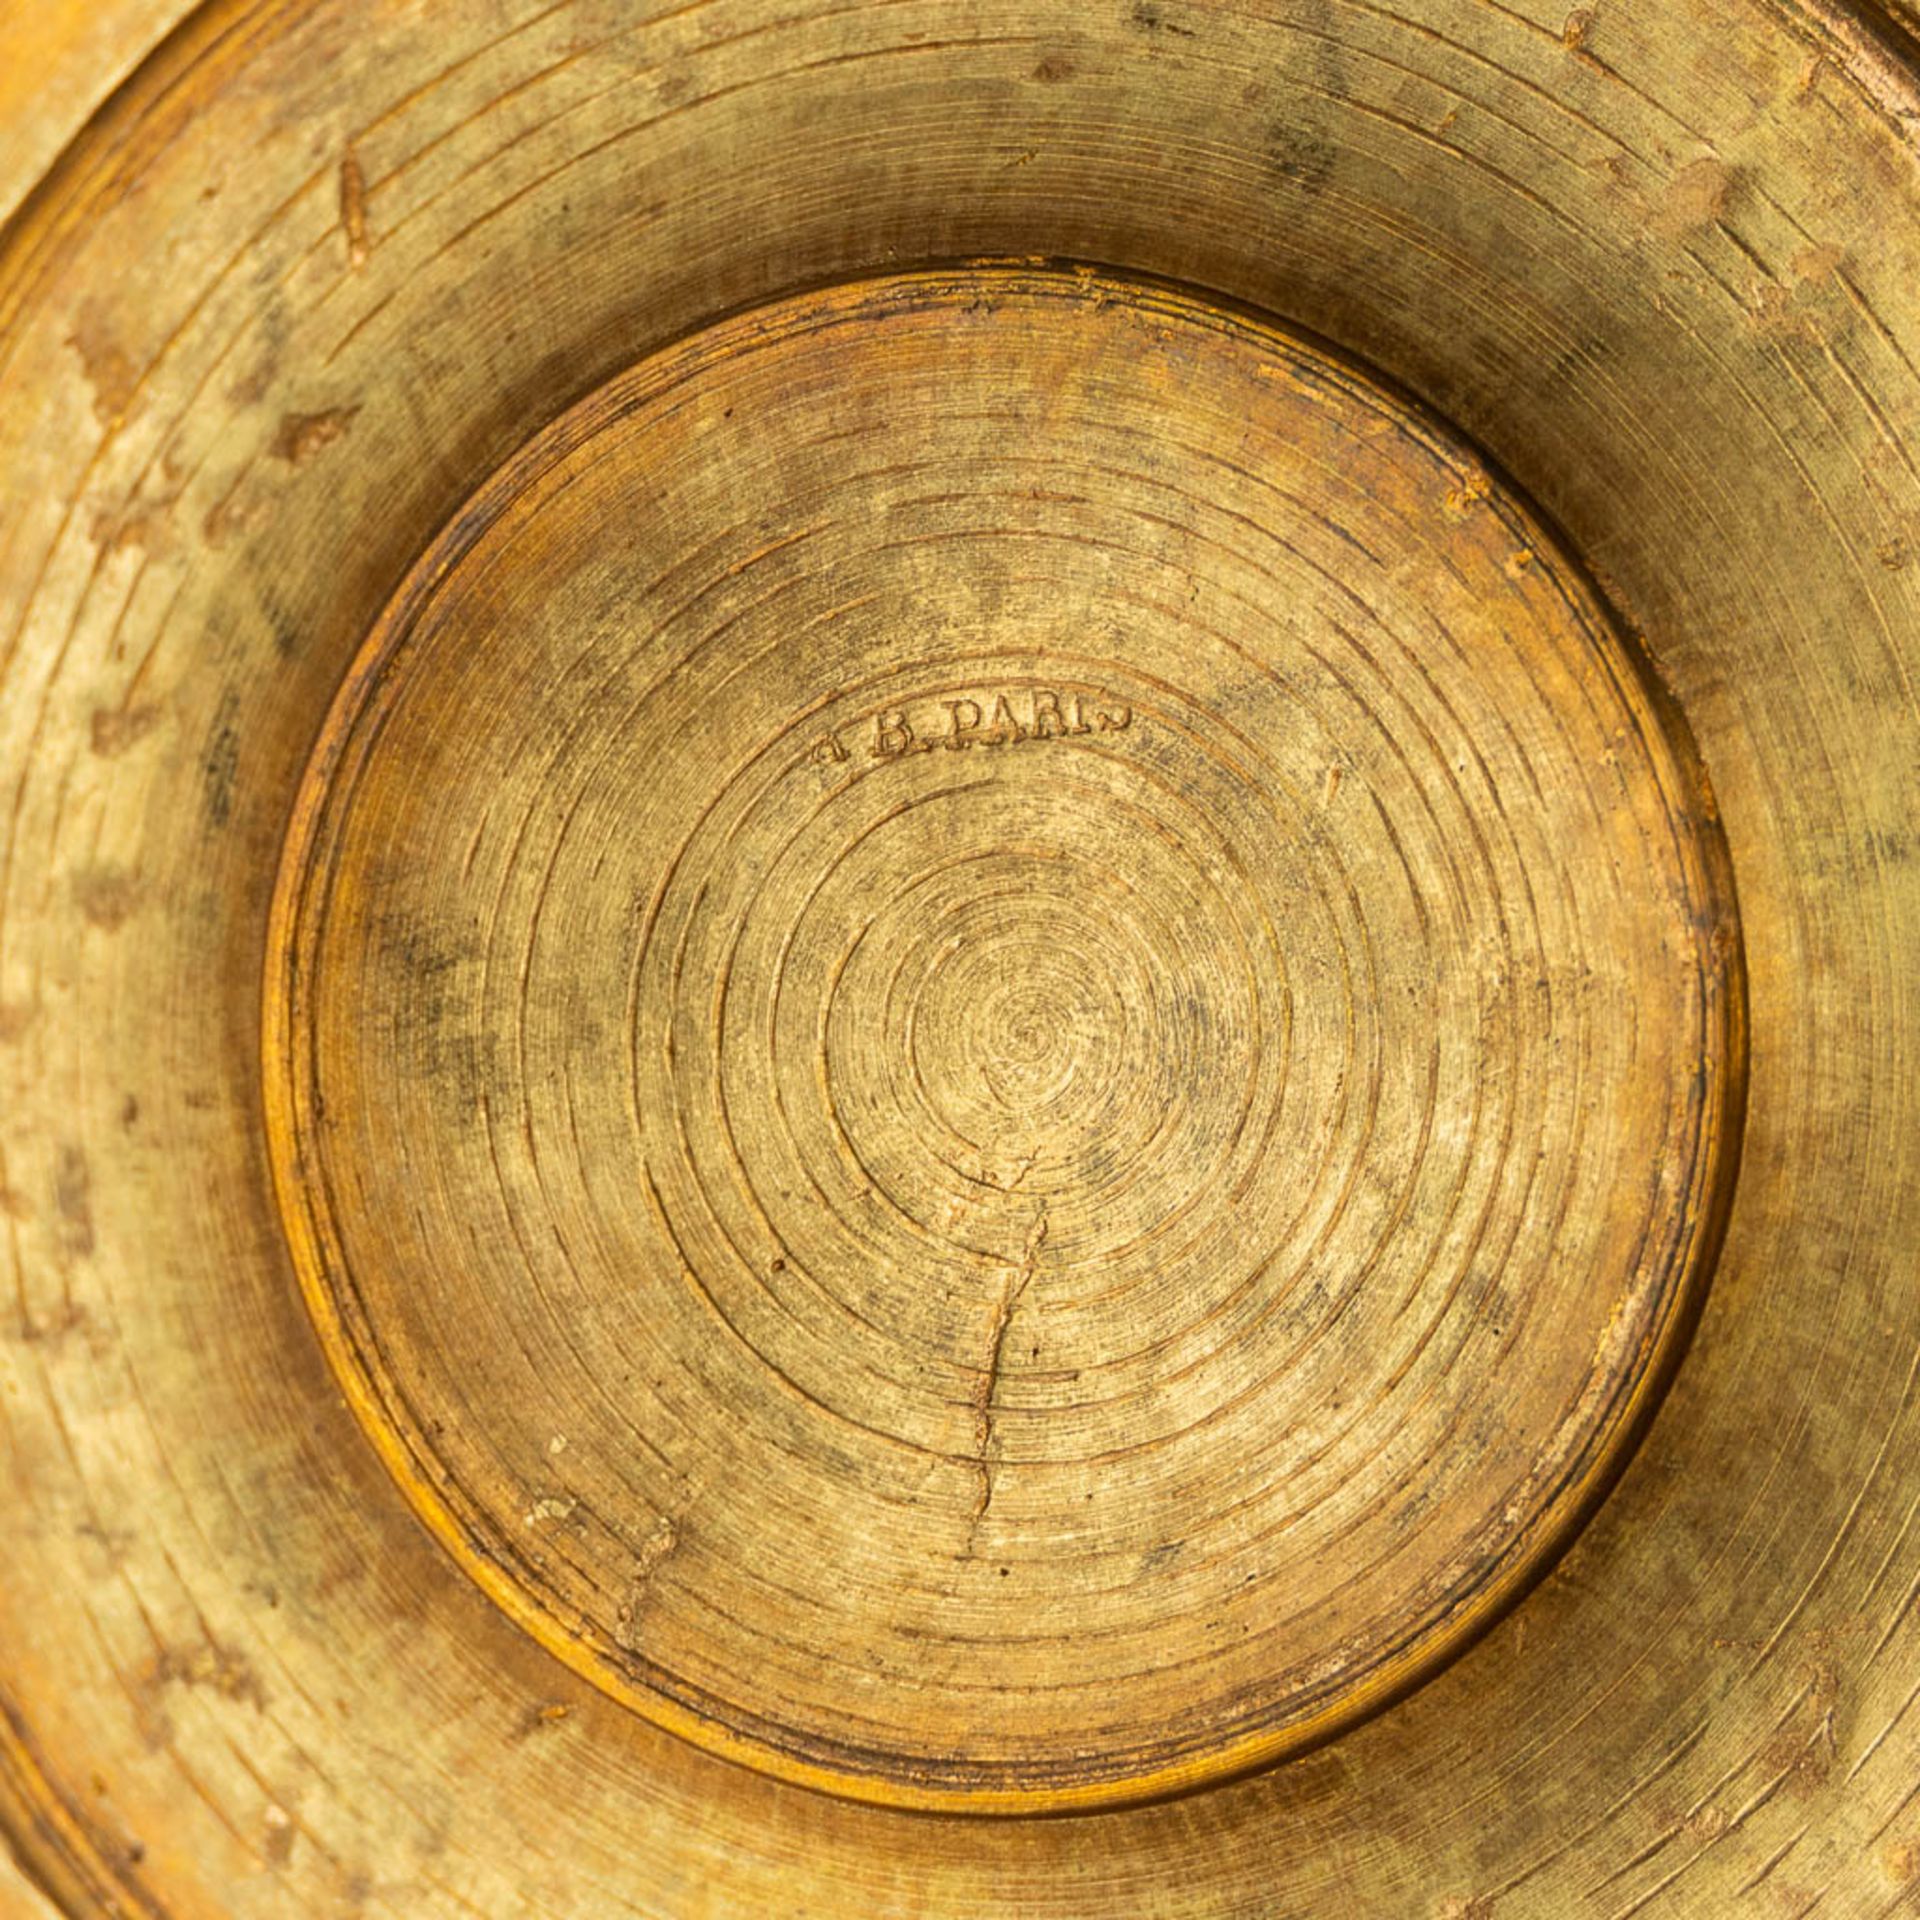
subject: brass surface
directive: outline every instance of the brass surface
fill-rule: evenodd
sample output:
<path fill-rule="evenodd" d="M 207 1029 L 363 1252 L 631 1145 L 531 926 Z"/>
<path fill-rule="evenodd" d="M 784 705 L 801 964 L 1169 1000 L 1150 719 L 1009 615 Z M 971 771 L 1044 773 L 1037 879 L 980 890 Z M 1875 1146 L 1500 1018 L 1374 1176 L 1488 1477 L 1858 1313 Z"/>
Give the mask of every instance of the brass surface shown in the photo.
<path fill-rule="evenodd" d="M 209 0 L 160 40 L 166 9 L 35 7 L 5 23 L 0 238 L 0 1530 L 0 1911 L 84 1915 L 1140 1914 L 1362 1916 L 1896 1915 L 1920 1899 L 1920 1168 L 1915 1051 L 1920 105 L 1904 13 L 1806 3 L 1617 7 L 868 4 L 817 8 Z"/>
<path fill-rule="evenodd" d="M 1049 1811 L 1191 1785 L 1323 1737 L 1459 1644 L 1587 1506 L 1671 1357 L 1729 1174 L 1727 1107 L 1740 1088 L 1734 922 L 1705 794 L 1690 791 L 1633 663 L 1535 527 L 1464 450 L 1314 351 L 1171 295 L 1098 277 L 989 268 L 802 296 L 693 337 L 592 397 L 516 460 L 420 562 L 351 671 L 297 803 L 268 963 L 268 1117 L 291 1240 L 328 1353 L 404 1489 L 477 1580 L 562 1658 L 673 1730 L 791 1777 L 895 1803 Z"/>

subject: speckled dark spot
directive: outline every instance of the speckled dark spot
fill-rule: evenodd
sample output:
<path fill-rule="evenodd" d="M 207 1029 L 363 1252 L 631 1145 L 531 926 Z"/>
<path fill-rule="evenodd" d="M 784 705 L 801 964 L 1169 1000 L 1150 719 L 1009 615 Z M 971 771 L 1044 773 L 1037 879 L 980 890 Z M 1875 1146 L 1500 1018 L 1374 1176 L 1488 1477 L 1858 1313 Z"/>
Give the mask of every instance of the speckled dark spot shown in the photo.
<path fill-rule="evenodd" d="M 236 722 L 239 702 L 237 692 L 229 687 L 220 699 L 209 734 L 201 765 L 204 808 L 209 824 L 216 829 L 226 827 L 231 817 L 238 770 L 240 738 Z"/>
<path fill-rule="evenodd" d="M 139 884 L 133 876 L 117 868 L 103 866 L 85 870 L 75 875 L 72 882 L 73 897 L 83 916 L 92 924 L 111 932 L 121 926 L 137 907 L 140 891 Z"/>

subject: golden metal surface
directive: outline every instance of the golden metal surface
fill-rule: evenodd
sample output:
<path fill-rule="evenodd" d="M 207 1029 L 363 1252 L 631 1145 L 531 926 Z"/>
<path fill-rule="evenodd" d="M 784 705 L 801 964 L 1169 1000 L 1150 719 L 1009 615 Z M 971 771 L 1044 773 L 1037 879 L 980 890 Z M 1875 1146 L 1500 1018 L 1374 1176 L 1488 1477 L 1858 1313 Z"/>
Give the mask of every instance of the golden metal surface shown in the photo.
<path fill-rule="evenodd" d="M 597 394 L 516 460 L 419 563 L 349 675 L 296 806 L 268 963 L 268 1119 L 290 1239 L 331 1360 L 410 1499 L 478 1581 L 555 1653 L 665 1726 L 785 1776 L 896 1804 L 1048 1811 L 1185 1787 L 1321 1739 L 1457 1647 L 1587 1508 L 1679 1339 L 1728 1179 L 1726 1104 L 1738 1101 L 1736 942 L 1718 846 L 1630 659 L 1543 536 L 1458 446 L 1316 352 L 1173 295 L 1096 276 L 992 268 L 836 287 L 700 333 Z"/>
<path fill-rule="evenodd" d="M 117 71 L 134 71 L 0 232 L 0 1461 L 0 1819 L 34 1915 L 1145 1914 L 1363 1916 L 1895 1915 L 1920 1898 L 1920 1192 L 1914 1051 L 1920 199 L 1911 41 L 1894 12 L 1775 1 L 1656 9 L 892 2 L 820 8 L 210 0 L 136 66 L 136 19 L 43 7 L 0 35 L 61 85 L 0 88 L 32 172 Z"/>

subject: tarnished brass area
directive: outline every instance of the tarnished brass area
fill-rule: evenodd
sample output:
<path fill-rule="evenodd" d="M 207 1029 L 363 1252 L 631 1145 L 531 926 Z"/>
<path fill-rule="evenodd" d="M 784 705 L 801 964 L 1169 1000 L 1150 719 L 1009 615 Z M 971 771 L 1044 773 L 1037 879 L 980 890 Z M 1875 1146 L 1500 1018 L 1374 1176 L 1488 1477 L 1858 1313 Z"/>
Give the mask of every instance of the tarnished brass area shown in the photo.
<path fill-rule="evenodd" d="M 0 29 L 0 1920 L 574 1920 L 783 1915 L 1032 1920 L 1891 1920 L 1920 1899 L 1920 190 L 1920 52 L 1905 5 L 1315 0 L 472 0 L 23 0 Z"/>

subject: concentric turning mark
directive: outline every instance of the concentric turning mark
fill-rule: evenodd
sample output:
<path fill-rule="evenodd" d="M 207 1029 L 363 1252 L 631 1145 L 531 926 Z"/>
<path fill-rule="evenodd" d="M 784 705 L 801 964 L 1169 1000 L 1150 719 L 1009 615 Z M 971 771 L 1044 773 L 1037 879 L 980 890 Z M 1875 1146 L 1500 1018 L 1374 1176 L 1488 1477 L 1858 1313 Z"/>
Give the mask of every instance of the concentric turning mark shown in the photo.
<path fill-rule="evenodd" d="M 1171 292 L 1085 276 L 985 270 L 846 286 L 727 323 L 640 366 L 537 439 L 461 517 L 371 637 L 317 753 L 281 872 L 266 1044 L 279 1187 L 312 1314 L 360 1418 L 417 1508 L 502 1608 L 613 1696 L 700 1744 L 789 1778 L 891 1804 L 1030 1811 L 1146 1797 L 1297 1751 L 1412 1685 L 1525 1586 L 1599 1496 L 1671 1365 L 1713 1249 L 1741 1072 L 1736 936 L 1720 853 L 1685 743 L 1551 538 L 1441 428 L 1314 349 Z"/>

